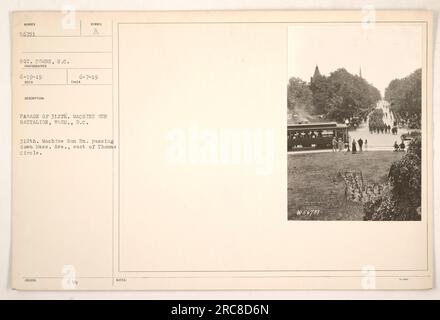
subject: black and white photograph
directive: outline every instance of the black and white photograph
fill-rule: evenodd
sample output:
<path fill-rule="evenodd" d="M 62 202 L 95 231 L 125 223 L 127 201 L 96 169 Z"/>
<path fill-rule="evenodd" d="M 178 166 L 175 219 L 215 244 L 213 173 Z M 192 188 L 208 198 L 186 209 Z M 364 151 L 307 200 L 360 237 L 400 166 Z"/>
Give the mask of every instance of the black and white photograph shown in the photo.
<path fill-rule="evenodd" d="M 262 299 L 379 299 L 440 297 L 439 265 L 440 225 L 435 223 L 435 210 L 440 204 L 432 191 L 438 189 L 440 116 L 439 97 L 440 25 L 438 21 L 439 6 L 416 9 L 389 4 L 389 9 L 363 4 L 351 7 L 320 3 L 280 7 L 181 8 L 97 6 L 84 2 L 82 7 L 38 8 L 23 0 L 19 8 L 9 6 L 5 12 L 4 114 L 5 142 L 5 186 L 0 205 L 4 203 L 0 266 L 0 299 L 95 299 L 103 296 L 112 299 L 166 299 L 174 294 L 177 299 L 220 298 L 227 302 L 210 304 L 167 303 L 163 310 L 165 318 L 255 315 L 278 319 L 284 314 L 265 302 L 252 303 L 244 300 L 262 295 Z"/>
<path fill-rule="evenodd" d="M 325 24 L 291 25 L 288 30 L 287 130 L 288 200 L 288 220 L 421 221 L 422 134 L 423 25 L 377 23 L 372 26 L 362 23 Z"/>

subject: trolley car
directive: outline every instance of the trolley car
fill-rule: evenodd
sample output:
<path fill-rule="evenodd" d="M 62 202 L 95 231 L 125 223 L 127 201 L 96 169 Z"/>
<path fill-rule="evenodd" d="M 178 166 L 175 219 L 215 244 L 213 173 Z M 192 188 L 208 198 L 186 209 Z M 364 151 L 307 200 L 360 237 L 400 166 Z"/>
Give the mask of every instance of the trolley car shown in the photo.
<path fill-rule="evenodd" d="M 287 132 L 287 141 L 288 151 L 296 151 L 314 149 L 331 149 L 333 138 L 337 140 L 341 139 L 345 147 L 349 144 L 349 139 L 348 126 L 344 124 L 339 124 L 335 122 L 329 122 L 327 123 L 301 124 L 289 124 Z"/>

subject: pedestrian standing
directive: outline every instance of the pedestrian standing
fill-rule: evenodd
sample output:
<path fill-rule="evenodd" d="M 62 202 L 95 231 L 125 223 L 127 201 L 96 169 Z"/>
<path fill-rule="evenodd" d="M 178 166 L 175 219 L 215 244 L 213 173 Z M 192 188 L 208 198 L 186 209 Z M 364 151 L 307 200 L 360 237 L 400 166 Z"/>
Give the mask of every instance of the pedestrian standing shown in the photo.
<path fill-rule="evenodd" d="M 405 145 L 404 140 L 402 140 L 400 145 L 399 148 L 400 146 L 400 151 L 404 151 L 405 149 Z"/>
<path fill-rule="evenodd" d="M 338 141 L 338 146 L 339 152 L 343 151 L 344 145 L 344 144 L 341 138 L 339 138 Z"/>
<path fill-rule="evenodd" d="M 359 148 L 359 152 L 362 152 L 363 151 L 362 146 L 363 148 L 363 141 L 360 137 L 357 142 L 358 142 Z"/>
<path fill-rule="evenodd" d="M 352 144 L 352 154 L 356 154 L 357 148 L 355 139 L 353 139 Z"/>
<path fill-rule="evenodd" d="M 333 152 L 336 152 L 337 150 L 337 141 L 335 137 L 333 137 L 332 142 L 332 148 Z"/>

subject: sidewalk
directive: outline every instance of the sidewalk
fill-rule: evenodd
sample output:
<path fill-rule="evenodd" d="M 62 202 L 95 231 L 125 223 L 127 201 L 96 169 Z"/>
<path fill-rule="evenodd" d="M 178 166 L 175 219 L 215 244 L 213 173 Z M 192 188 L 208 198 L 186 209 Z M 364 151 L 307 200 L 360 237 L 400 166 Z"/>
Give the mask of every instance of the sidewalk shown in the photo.
<path fill-rule="evenodd" d="M 294 151 L 288 151 L 287 153 L 288 155 L 293 154 L 304 154 L 323 153 L 347 153 L 346 149 L 342 151 L 337 151 L 335 152 L 331 149 L 320 149 L 318 150 L 314 150 Z M 367 153 L 370 151 L 394 151 L 394 147 L 368 147 L 368 149 L 367 150 L 363 150 L 361 153 Z M 351 151 L 347 152 L 351 155 Z M 357 153 L 360 153 L 359 150 L 358 149 Z"/>

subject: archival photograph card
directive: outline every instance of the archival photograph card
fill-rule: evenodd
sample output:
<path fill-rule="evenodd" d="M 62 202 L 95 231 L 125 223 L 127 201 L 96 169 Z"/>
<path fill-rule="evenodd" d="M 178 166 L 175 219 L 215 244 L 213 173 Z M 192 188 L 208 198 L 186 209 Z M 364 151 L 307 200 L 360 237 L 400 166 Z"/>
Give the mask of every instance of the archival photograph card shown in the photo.
<path fill-rule="evenodd" d="M 38 12 L 24 11 L 11 14 L 12 44 L 12 288 L 19 290 L 251 290 L 338 289 L 430 289 L 433 277 L 432 256 L 432 13 L 423 11 L 279 11 L 166 12 Z"/>

